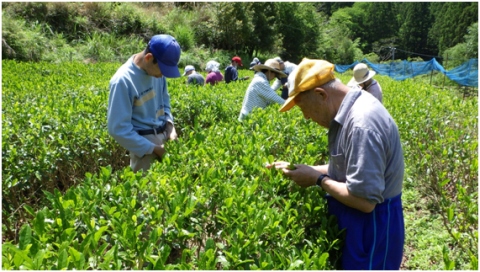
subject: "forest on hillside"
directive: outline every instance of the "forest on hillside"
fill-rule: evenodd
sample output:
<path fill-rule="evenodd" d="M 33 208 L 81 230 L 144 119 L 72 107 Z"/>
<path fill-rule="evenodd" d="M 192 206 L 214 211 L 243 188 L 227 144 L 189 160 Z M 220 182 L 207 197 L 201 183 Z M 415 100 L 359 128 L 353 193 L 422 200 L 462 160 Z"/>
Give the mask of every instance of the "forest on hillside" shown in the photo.
<path fill-rule="evenodd" d="M 160 33 L 170 34 L 177 38 L 183 49 L 182 60 L 201 66 L 205 58 L 215 57 L 221 61 L 227 61 L 233 53 L 249 59 L 255 56 L 266 58 L 277 55 L 297 63 L 304 57 L 326 59 L 334 63 L 347 64 L 365 58 L 375 62 L 402 59 L 419 59 L 428 60 L 434 57 L 441 63 L 448 58 L 449 66 L 458 65 L 468 59 L 478 57 L 478 2 L 167 2 L 17 2 L 2 3 L 2 59 L 55 61 L 74 60 L 109 61 L 124 60 L 126 56 L 138 52 L 152 35 Z"/>

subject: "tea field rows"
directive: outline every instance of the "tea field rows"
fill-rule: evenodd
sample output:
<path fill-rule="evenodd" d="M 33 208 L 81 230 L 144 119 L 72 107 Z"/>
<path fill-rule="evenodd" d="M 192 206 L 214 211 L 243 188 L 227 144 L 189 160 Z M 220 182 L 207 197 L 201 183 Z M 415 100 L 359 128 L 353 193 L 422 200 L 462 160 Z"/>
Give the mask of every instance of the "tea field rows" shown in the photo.
<path fill-rule="evenodd" d="M 276 171 L 264 168 L 264 163 L 278 160 L 310 164 L 327 163 L 327 131 L 314 123 L 306 121 L 298 108 L 279 114 L 277 105 L 255 110 L 244 122 L 237 121 L 244 93 L 250 81 L 201 87 L 187 86 L 184 78 L 167 80 L 179 139 L 166 144 L 168 153 L 161 163 L 157 163 L 144 175 L 130 172 L 127 152 L 108 135 L 106 127 L 106 110 L 108 98 L 108 81 L 120 64 L 116 63 L 80 64 L 21 63 L 2 60 L 2 269 L 52 269 L 201 269 L 289 269 L 330 270 L 336 268 L 343 232 L 337 229 L 334 218 L 327 215 L 322 191 L 317 188 L 299 188 Z M 378 77 L 384 91 L 384 103 L 399 126 L 405 158 L 404 206 L 407 236 L 403 269 L 478 269 L 478 144 L 477 97 L 464 99 L 453 90 L 431 88 L 419 79 L 398 82 L 382 76 Z M 252 71 L 240 70 L 240 76 L 252 76 Z M 337 75 L 346 83 L 352 74 Z"/>

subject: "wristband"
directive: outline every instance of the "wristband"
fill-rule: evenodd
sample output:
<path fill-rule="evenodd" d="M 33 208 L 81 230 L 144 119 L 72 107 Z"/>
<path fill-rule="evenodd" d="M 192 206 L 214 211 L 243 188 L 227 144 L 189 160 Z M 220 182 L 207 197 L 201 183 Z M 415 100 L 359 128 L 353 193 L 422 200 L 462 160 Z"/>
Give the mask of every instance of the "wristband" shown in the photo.
<path fill-rule="evenodd" d="M 331 177 L 327 174 L 323 174 L 319 176 L 316 182 L 316 185 L 320 187 L 323 190 L 322 184 L 321 183 L 325 177 Z"/>

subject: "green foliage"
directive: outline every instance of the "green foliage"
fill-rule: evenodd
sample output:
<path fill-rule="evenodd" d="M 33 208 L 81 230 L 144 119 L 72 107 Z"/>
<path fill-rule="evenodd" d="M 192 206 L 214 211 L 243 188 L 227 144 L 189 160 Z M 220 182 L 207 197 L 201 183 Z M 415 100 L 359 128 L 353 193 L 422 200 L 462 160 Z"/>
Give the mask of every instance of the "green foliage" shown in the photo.
<path fill-rule="evenodd" d="M 115 59 L 123 60 L 144 48 L 148 40 L 152 35 L 166 32 L 165 28 L 161 25 L 156 16 L 145 17 L 142 10 L 130 3 L 72 3 L 56 2 L 52 3 L 9 3 L 3 11 L 2 33 L 4 45 L 1 52 L 9 59 L 28 60 L 64 61 L 75 60 L 111 61 Z"/>
<path fill-rule="evenodd" d="M 353 41 L 350 37 L 354 34 L 351 29 L 353 24 L 352 19 L 353 16 L 361 16 L 361 13 L 356 13 L 357 10 L 352 8 L 344 8 L 338 10 L 333 14 L 327 27 L 326 33 L 329 33 L 322 45 L 324 53 L 324 58 L 333 63 L 344 64 L 350 64 L 357 60 L 363 59 L 363 53 L 360 48 L 360 42 L 359 38 Z"/>
<path fill-rule="evenodd" d="M 42 189 L 47 201 L 37 206 L 24 196 L 21 201 L 32 204 L 19 209 L 25 222 L 16 241 L 9 239 L 3 244 L 2 267 L 6 269 L 75 269 L 79 270 L 100 269 L 156 269 L 307 269 L 312 270 L 334 269 L 342 241 L 334 219 L 326 214 L 326 202 L 318 188 L 303 189 L 293 184 L 278 171 L 265 168 L 264 164 L 283 157 L 312 164 L 326 159 L 326 132 L 307 122 L 296 111 L 273 118 L 267 118 L 277 113 L 278 107 L 258 110 L 242 124 L 236 120 L 245 89 L 249 82 L 200 88 L 185 85 L 182 79 L 168 80 L 179 140 L 167 143 L 168 155 L 146 173 L 132 173 L 125 160 L 125 150 L 112 142 L 106 131 L 105 114 L 98 114 L 106 110 L 108 74 L 113 74 L 116 68 L 112 65 L 62 64 L 62 69 L 53 69 L 47 64 L 23 64 L 4 61 L 4 101 L 6 106 L 3 121 L 2 162 L 4 166 L 3 195 L 9 195 L 3 208 L 4 221 L 10 228 L 14 224 L 13 199 L 23 194 L 22 185 Z M 29 74 L 20 80 L 16 72 L 20 69 Z M 300 137 L 297 132 L 299 126 L 310 133 Z M 20 107 L 20 101 L 29 101 L 32 107 Z M 83 173 L 81 180 L 73 179 L 79 171 Z M 35 82 L 42 90 L 35 90 L 30 82 Z M 29 92 L 15 90 L 28 85 Z M 314 138 L 323 144 L 318 145 L 311 142 Z M 35 175 L 45 177 L 40 181 Z M 78 79 L 72 82 L 70 75 Z M 38 166 L 32 162 L 44 162 Z M 98 162 L 107 162 L 107 167 Z"/>
<path fill-rule="evenodd" d="M 356 3 L 354 2 L 318 2 L 314 5 L 317 11 L 322 12 L 327 15 L 330 16 L 336 11 L 339 9 L 343 8 L 350 7 Z"/>
<path fill-rule="evenodd" d="M 89 36 L 81 46 L 79 46 L 79 50 L 83 52 L 83 56 L 96 61 L 102 61 L 106 62 L 111 61 L 125 61 L 129 57 L 134 54 L 144 50 L 147 44 L 141 39 L 137 37 L 117 37 L 113 34 L 108 34 L 94 33 L 93 35 Z"/>
<path fill-rule="evenodd" d="M 152 36 L 163 30 L 154 24 L 149 24 L 145 19 L 144 14 L 139 11 L 134 4 L 128 3 L 113 3 L 114 7 L 114 11 L 113 14 L 107 16 L 113 16 L 109 19 L 111 24 L 105 23 L 107 27 L 112 29 L 111 33 L 115 36 L 130 36 L 134 34 L 143 32 L 143 31 L 147 30 L 146 36 L 148 37 Z"/>
<path fill-rule="evenodd" d="M 3 223 L 21 221 L 29 216 L 20 207 L 22 203 L 33 204 L 42 204 L 42 190 L 51 191 L 55 188 L 66 189 L 84 178 L 86 172 L 96 172 L 102 166 L 110 165 L 116 169 L 126 163 L 125 151 L 115 148 L 116 144 L 108 135 L 106 128 L 106 116 L 105 112 L 108 95 L 108 79 L 117 66 L 110 64 L 99 66 L 84 65 L 76 63 L 64 63 L 59 71 L 58 64 L 40 63 L 18 63 L 14 61 L 4 61 L 2 67 L 2 105 L 2 197 L 5 202 L 2 207 Z M 4 237 L 11 236 L 14 231 L 12 224 L 5 224 L 8 228 Z"/>
<path fill-rule="evenodd" d="M 464 36 L 465 40 L 465 42 L 467 45 L 467 57 L 470 58 L 478 58 L 478 22 L 474 22 L 471 26 L 468 27 L 468 31 L 466 35 Z"/>
<path fill-rule="evenodd" d="M 380 61 L 380 59 L 378 55 L 374 53 L 370 53 L 363 56 L 363 57 L 369 61 L 373 63 L 379 63 Z"/>
<path fill-rule="evenodd" d="M 478 22 L 474 22 L 468 29 L 468 33 L 464 37 L 465 42 L 459 43 L 452 47 L 445 50 L 442 57 L 446 60 L 446 65 L 449 66 L 444 68 L 449 69 L 454 68 L 462 64 L 469 59 L 474 58 L 478 58 Z"/>
<path fill-rule="evenodd" d="M 408 175 L 404 188 L 418 191 L 420 199 L 428 199 L 427 206 L 421 204 L 421 209 L 429 209 L 430 213 L 435 214 L 441 219 L 444 227 L 450 236 L 449 261 L 444 264 L 450 266 L 452 261 L 455 265 L 455 269 L 478 269 L 478 262 L 472 256 L 478 256 L 478 141 L 476 132 L 478 128 L 477 111 L 478 103 L 476 98 L 465 100 L 448 89 L 433 89 L 426 86 L 419 86 L 412 80 L 383 84 L 382 89 L 396 89 L 396 95 L 384 95 L 384 102 L 398 124 L 403 144 Z"/>
<path fill-rule="evenodd" d="M 465 43 L 460 43 L 444 51 L 443 58 L 447 61 L 443 61 L 446 65 L 445 69 L 451 69 L 456 67 L 468 60 L 467 55 L 468 54 L 467 49 L 467 44 Z"/>
<path fill-rule="evenodd" d="M 179 269 L 183 270 L 206 269 L 295 269 L 314 270 L 335 269 L 343 240 L 333 218 L 326 216 L 325 200 L 318 188 L 303 189 L 295 185 L 274 169 L 265 169 L 264 163 L 279 160 L 309 164 L 327 163 L 327 132 L 303 118 L 298 108 L 283 114 L 278 114 L 278 105 L 254 110 L 243 123 L 236 120 L 248 81 L 200 88 L 184 85 L 184 78 L 168 80 L 179 141 L 167 143 L 167 154 L 161 163 L 155 163 L 147 173 L 131 173 L 125 152 L 107 133 L 105 116 L 109 79 L 120 64 L 40 63 L 21 63 L 3 60 L 2 91 L 2 220 L 3 226 L 2 269 L 68 270 Z M 393 81 L 387 77 L 379 76 L 384 92 L 384 102 L 400 129 L 406 162 L 406 177 L 404 185 L 407 236 L 404 267 L 408 269 L 478 269 L 478 148 L 477 97 L 463 99 L 450 91 L 431 88 L 418 80 Z M 352 75 L 338 75 L 345 83 Z M 242 77 L 252 71 L 239 70 Z"/>
<path fill-rule="evenodd" d="M 278 2 L 277 7 L 278 19 L 276 25 L 276 31 L 280 33 L 281 47 L 279 54 L 283 59 L 291 60 L 295 63 L 300 62 L 303 57 L 314 58 L 318 58 L 318 54 L 317 50 L 319 46 L 324 46 L 322 43 L 322 36 L 320 30 L 320 26 L 323 21 L 319 14 L 316 13 L 312 3 L 299 3 L 293 2 L 289 3 L 283 2 Z"/>
<path fill-rule="evenodd" d="M 194 36 L 192 30 L 189 26 L 183 25 L 179 25 L 174 28 L 173 33 L 174 31 L 173 35 L 177 40 L 180 45 L 181 45 L 182 51 L 187 51 L 193 48 L 195 43 Z"/>
<path fill-rule="evenodd" d="M 252 23 L 253 28 L 249 35 L 246 45 L 246 51 L 248 56 L 252 56 L 257 55 L 261 52 L 270 52 L 272 49 L 276 39 L 276 33 L 274 29 L 275 23 L 276 18 L 275 17 L 276 13 L 275 4 L 271 2 L 266 2 L 262 3 L 256 2 L 258 3 L 252 3 L 250 9 L 251 9 Z"/>
<path fill-rule="evenodd" d="M 467 32 L 468 27 L 472 25 L 473 23 L 478 22 L 478 2 L 446 2 L 444 3 L 433 3 L 432 5 L 435 16 L 435 21 L 432 27 L 429 31 L 429 37 L 432 41 L 432 43 L 437 44 L 441 55 L 446 49 L 454 46 L 459 43 L 463 42 L 463 37 Z"/>
<path fill-rule="evenodd" d="M 378 54 L 382 54 L 386 53 L 382 49 L 389 46 L 397 46 L 394 44 L 395 38 L 400 34 L 398 34 L 400 26 L 403 20 L 397 20 L 396 16 L 399 12 L 399 6 L 401 6 L 405 3 L 385 2 L 377 2 L 361 3 L 359 2 L 354 4 L 354 8 L 358 6 L 365 11 L 365 16 L 360 19 L 364 21 L 365 28 L 363 34 L 365 35 L 355 35 L 362 40 L 361 49 L 365 52 L 374 52 Z M 409 49 L 412 51 L 417 52 L 417 51 Z M 409 50 L 406 47 L 405 50 Z"/>
<path fill-rule="evenodd" d="M 334 12 L 330 18 L 330 23 L 336 26 L 333 27 L 346 31 L 342 34 L 346 37 L 351 38 L 355 36 L 360 36 L 366 31 L 365 26 L 365 22 L 364 18 L 368 15 L 365 11 L 365 6 L 371 3 L 360 2 L 356 2 L 353 7 L 348 7 L 340 9 Z"/>
<path fill-rule="evenodd" d="M 397 60 L 417 56 L 407 52 L 436 56 L 444 54 L 446 50 L 464 42 L 468 45 L 468 59 L 478 56 L 478 27 L 471 25 L 478 21 L 478 3 L 461 2 L 393 3 L 346 2 L 342 3 L 232 2 L 160 3 L 92 2 L 79 3 L 74 2 L 2 3 L 3 25 L 3 42 L 2 51 L 4 58 L 23 60 L 45 61 L 73 60 L 101 61 L 109 58 L 124 59 L 138 50 L 135 46 L 141 41 L 145 44 L 151 36 L 161 33 L 174 35 L 180 43 L 185 53 L 198 47 L 205 48 L 212 56 L 217 50 L 227 51 L 229 55 L 240 55 L 247 59 L 257 56 L 279 56 L 297 63 L 304 57 L 325 59 L 339 63 L 348 63 L 359 55 L 374 53 L 382 60 L 391 59 L 391 46 L 400 49 L 396 55 Z M 108 48 L 107 35 L 112 35 L 111 40 L 117 40 L 113 49 Z M 120 48 L 136 48 L 126 55 L 117 55 L 123 52 Z M 103 43 L 96 48 L 90 42 L 99 40 Z M 58 52 L 59 58 L 53 56 Z"/>
<path fill-rule="evenodd" d="M 401 4 L 399 10 L 399 16 L 401 19 L 400 27 L 398 34 L 400 41 L 399 46 L 402 48 L 409 48 L 416 49 L 411 51 L 422 54 L 425 54 L 432 51 L 428 47 L 428 41 L 427 36 L 423 33 L 427 33 L 433 23 L 433 17 L 429 12 L 429 3 L 423 2 L 410 2 Z M 410 56 L 406 53 L 399 51 L 397 58 L 405 59 Z"/>
<path fill-rule="evenodd" d="M 29 25 L 23 19 L 14 19 L 2 11 L 3 20 L 2 29 L 2 54 L 4 59 L 31 60 L 36 61 L 41 60 L 43 54 L 48 48 L 49 43 L 47 38 L 42 33 L 42 27 L 36 23 Z"/>

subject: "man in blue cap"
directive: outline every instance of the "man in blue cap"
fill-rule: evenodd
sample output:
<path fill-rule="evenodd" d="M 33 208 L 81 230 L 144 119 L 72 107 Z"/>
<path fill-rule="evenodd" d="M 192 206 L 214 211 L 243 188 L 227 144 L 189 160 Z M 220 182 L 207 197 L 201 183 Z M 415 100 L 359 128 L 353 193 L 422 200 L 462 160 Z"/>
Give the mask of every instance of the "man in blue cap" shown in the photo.
<path fill-rule="evenodd" d="M 179 45 L 175 38 L 169 35 L 154 35 L 145 49 L 129 58 L 116 72 L 110 81 L 109 86 L 110 90 L 107 116 L 108 132 L 120 145 L 130 152 L 130 165 L 134 172 L 141 170 L 146 171 L 150 168 L 151 163 L 162 158 L 166 151 L 163 143 L 168 140 L 173 140 L 177 138 L 170 106 L 170 98 L 167 88 L 167 78 L 173 78 L 180 77 L 178 66 L 181 50 Z"/>

